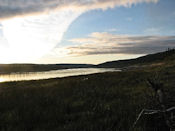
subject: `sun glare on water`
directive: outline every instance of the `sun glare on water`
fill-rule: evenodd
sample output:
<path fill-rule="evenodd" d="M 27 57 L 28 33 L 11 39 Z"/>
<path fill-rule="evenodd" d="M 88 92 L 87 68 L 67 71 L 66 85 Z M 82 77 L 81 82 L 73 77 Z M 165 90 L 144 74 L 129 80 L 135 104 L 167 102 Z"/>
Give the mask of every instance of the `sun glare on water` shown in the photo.
<path fill-rule="evenodd" d="M 4 78 L 0 78 L 0 82 L 4 82 L 6 80 Z"/>
<path fill-rule="evenodd" d="M 74 20 L 79 16 L 79 13 L 68 10 L 64 10 L 56 13 L 52 13 L 44 15 L 36 16 L 29 16 L 21 18 L 15 18 L 1 22 L 2 28 L 1 26 L 0 31 L 2 34 L 0 33 L 0 62 L 8 63 L 11 62 L 27 62 L 32 61 L 41 57 L 47 53 L 52 49 L 60 42 L 62 38 L 64 33 L 72 22 Z M 3 42 L 3 46 L 1 45 Z"/>

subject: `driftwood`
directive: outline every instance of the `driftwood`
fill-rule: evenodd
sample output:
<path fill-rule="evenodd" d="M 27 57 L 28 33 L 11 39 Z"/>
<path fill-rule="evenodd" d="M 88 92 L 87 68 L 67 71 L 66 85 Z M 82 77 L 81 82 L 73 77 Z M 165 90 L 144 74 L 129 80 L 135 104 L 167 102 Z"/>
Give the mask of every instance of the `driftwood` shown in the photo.
<path fill-rule="evenodd" d="M 171 107 L 167 109 L 166 110 L 165 103 L 165 99 L 164 101 L 165 95 L 162 88 L 163 86 L 163 84 L 153 81 L 149 79 L 147 81 L 150 86 L 154 91 L 155 95 L 157 98 L 157 100 L 160 106 L 160 109 L 158 110 L 146 109 L 142 109 L 142 110 L 139 114 L 136 120 L 133 125 L 134 128 L 141 117 L 143 115 L 151 115 L 155 114 L 159 115 L 163 115 L 163 116 L 165 120 L 166 125 L 169 127 L 170 131 L 175 131 L 175 113 L 172 112 L 175 111 L 175 106 Z M 170 113 L 171 115 L 169 116 L 166 114 Z"/>

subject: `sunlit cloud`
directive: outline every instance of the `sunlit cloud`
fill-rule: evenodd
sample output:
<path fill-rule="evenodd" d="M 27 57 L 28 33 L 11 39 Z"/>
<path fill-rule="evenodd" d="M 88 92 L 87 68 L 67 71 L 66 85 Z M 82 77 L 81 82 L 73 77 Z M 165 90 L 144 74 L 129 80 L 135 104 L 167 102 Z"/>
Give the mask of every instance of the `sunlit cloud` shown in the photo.
<path fill-rule="evenodd" d="M 55 47 L 57 43 L 61 41 L 62 38 L 64 33 L 67 29 L 71 22 L 79 16 L 79 12 L 73 12 L 69 10 L 65 10 L 67 11 L 58 12 L 47 15 L 33 16 L 22 18 L 15 18 L 7 20 L 2 22 L 2 30 L 1 28 L 2 34 L 0 40 L 0 45 L 8 45 L 7 47 L 1 48 L 0 49 L 0 61 L 9 63 L 10 62 L 29 62 L 35 59 L 39 58 L 50 51 L 51 49 Z"/>
<path fill-rule="evenodd" d="M 30 62 L 41 57 L 46 54 L 50 51 L 59 43 L 60 43 L 64 34 L 67 30 L 70 24 L 79 16 L 83 13 L 90 10 L 97 9 L 104 9 L 113 8 L 117 6 L 121 6 L 128 7 L 132 6 L 134 4 L 146 2 L 144 3 L 155 3 L 159 0 L 0 0 L 0 59 L 0 63 L 23 62 Z M 91 34 L 97 37 L 98 37 L 98 34 Z"/>
<path fill-rule="evenodd" d="M 103 33 L 97 32 L 91 34 L 86 38 L 78 38 L 70 40 L 72 42 L 76 44 L 77 45 L 66 47 L 67 50 L 69 50 L 69 55 L 75 55 L 73 56 L 79 55 L 77 56 L 86 55 L 91 55 L 110 54 L 147 54 L 165 50 L 169 48 L 175 48 L 175 36 L 138 36 L 120 35 L 112 34 L 104 32 Z"/>

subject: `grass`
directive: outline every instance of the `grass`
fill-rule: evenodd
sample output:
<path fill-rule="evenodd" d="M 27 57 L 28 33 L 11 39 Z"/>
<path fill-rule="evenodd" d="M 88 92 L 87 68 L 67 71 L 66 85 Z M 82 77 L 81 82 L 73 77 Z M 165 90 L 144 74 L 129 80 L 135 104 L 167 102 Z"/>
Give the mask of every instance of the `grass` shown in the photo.
<path fill-rule="evenodd" d="M 155 130 L 155 127 L 147 122 L 149 118 L 141 119 L 135 129 L 131 128 L 137 116 L 142 108 L 156 108 L 154 102 L 150 99 L 152 92 L 145 81 L 148 78 L 155 77 L 155 72 L 149 69 L 147 70 L 138 70 L 119 72 L 102 73 L 98 74 L 61 78 L 44 80 L 1 83 L 0 86 L 0 130 L 4 131 L 77 131 L 128 131 L 132 130 L 139 131 L 150 130 Z M 174 103 L 169 102 L 173 100 L 175 91 L 174 84 L 175 72 L 171 68 L 168 70 L 160 68 L 160 71 L 155 70 L 159 75 L 160 81 L 164 83 L 165 89 L 170 99 L 167 104 L 168 107 Z M 155 122 L 151 124 L 157 124 Z"/>
<path fill-rule="evenodd" d="M 132 128 L 137 116 L 143 108 L 155 109 L 159 108 L 158 104 L 154 98 L 153 100 L 153 92 L 146 82 L 147 78 L 151 78 L 152 79 L 157 78 L 158 82 L 163 83 L 166 96 L 166 107 L 175 106 L 175 71 L 174 50 L 171 50 L 164 53 L 159 53 L 155 55 L 151 55 L 135 60 L 142 62 L 143 59 L 149 61 L 145 64 L 138 64 L 133 68 L 128 68 L 121 72 L 113 72 L 71 77 L 32 81 L 10 82 L 0 83 L 0 131 L 166 131 L 167 129 L 162 116 L 147 117 L 147 116 L 142 117 L 134 129 Z M 158 59 L 158 62 L 154 62 L 154 58 Z M 22 70 L 28 69 L 28 65 L 24 68 Z M 132 60 L 128 62 L 134 61 Z"/>

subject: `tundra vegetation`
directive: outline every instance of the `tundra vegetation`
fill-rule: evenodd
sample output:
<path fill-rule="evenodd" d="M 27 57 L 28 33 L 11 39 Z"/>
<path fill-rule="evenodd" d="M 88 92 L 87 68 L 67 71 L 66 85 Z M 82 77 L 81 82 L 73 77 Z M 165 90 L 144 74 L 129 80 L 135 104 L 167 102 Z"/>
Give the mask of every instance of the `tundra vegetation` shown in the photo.
<path fill-rule="evenodd" d="M 165 52 L 153 55 L 150 57 L 150 61 L 147 59 L 140 61 L 129 64 L 127 60 L 127 66 L 122 65 L 123 71 L 121 72 L 114 72 L 100 73 L 89 75 L 76 76 L 63 78 L 57 78 L 44 80 L 30 81 L 10 82 L 0 83 L 0 130 L 5 131 L 128 131 L 132 130 L 139 131 L 164 131 L 166 125 L 163 121 L 161 116 L 155 116 L 151 117 L 147 116 L 140 119 L 133 130 L 133 124 L 140 112 L 143 108 L 158 109 L 159 105 L 154 98 L 154 93 L 146 81 L 149 78 L 158 80 L 158 82 L 163 83 L 163 89 L 167 97 L 165 105 L 167 108 L 175 105 L 175 50 L 169 50 Z"/>

